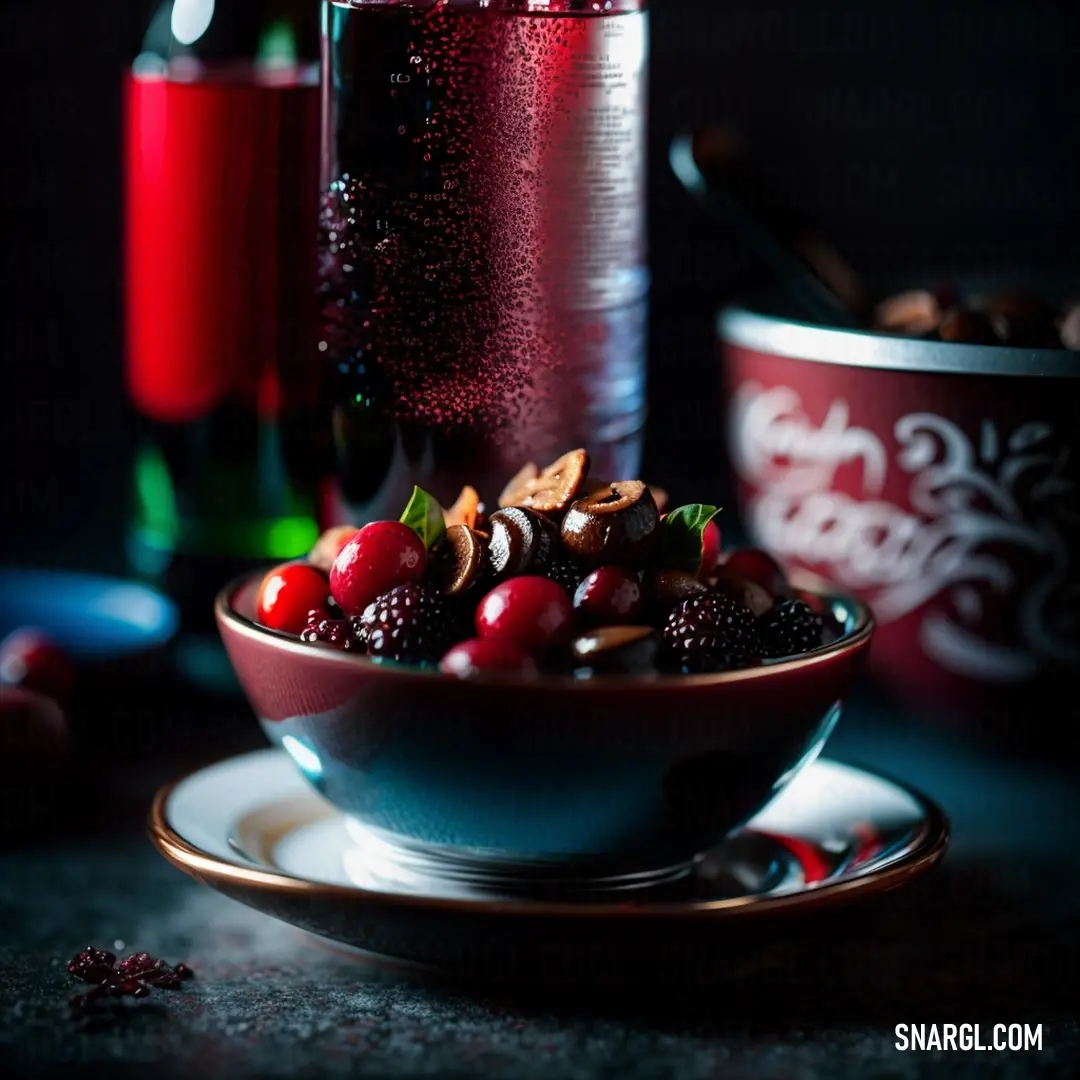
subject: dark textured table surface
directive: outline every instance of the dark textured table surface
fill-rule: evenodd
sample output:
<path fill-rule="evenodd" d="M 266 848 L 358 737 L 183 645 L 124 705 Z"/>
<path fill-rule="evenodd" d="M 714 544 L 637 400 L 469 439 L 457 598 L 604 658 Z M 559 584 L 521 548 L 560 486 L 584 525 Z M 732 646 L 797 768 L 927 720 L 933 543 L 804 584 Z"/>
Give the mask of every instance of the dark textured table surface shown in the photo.
<path fill-rule="evenodd" d="M 937 797 L 953 817 L 954 842 L 943 865 L 857 928 L 823 941 L 808 924 L 805 941 L 761 953 L 759 971 L 705 991 L 612 994 L 574 990 L 509 992 L 425 983 L 338 954 L 297 931 L 211 892 L 163 862 L 143 833 L 143 816 L 155 785 L 193 766 L 260 742 L 242 706 L 161 705 L 162 737 L 140 729 L 145 746 L 132 746 L 121 726 L 110 732 L 116 746 L 90 774 L 57 829 L 34 840 L 0 840 L 0 1068 L 21 1073 L 100 1071 L 106 1065 L 110 1075 L 301 1077 L 311 1075 L 474 1077 L 745 1077 L 1074 1076 L 1080 1063 L 1080 1026 L 1077 1021 L 1080 796 L 1075 765 L 973 749 L 964 735 L 917 723 L 867 698 L 853 703 L 828 753 L 845 760 L 878 765 Z M 75 1031 L 65 1003 L 73 988 L 63 965 L 87 941 L 112 948 L 114 942 L 190 963 L 198 975 L 181 990 L 133 1003 L 118 1025 Z M 899 1052 L 892 1029 L 902 1023 L 1041 1023 L 1043 1049 L 1023 1052 Z"/>

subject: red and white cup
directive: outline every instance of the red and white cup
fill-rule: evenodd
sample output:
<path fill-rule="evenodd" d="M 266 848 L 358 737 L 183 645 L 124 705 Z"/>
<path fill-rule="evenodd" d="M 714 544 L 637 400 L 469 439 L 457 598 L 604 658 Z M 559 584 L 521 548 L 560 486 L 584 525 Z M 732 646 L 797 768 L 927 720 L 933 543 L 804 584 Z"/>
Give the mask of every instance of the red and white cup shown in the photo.
<path fill-rule="evenodd" d="M 879 623 L 870 666 L 893 687 L 953 707 L 990 708 L 1008 687 L 1021 690 L 1053 673 L 1074 673 L 1080 664 L 1080 352 L 939 342 L 832 329 L 734 305 L 720 312 L 717 329 L 722 349 L 727 439 L 740 513 L 753 541 L 787 564 L 819 573 L 869 602 Z"/>

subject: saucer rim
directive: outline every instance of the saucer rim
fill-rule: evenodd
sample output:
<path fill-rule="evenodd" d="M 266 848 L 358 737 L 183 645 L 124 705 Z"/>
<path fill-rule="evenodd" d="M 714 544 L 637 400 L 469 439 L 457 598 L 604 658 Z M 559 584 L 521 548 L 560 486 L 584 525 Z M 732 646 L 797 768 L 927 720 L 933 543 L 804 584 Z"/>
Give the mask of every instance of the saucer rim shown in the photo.
<path fill-rule="evenodd" d="M 693 917 L 766 918 L 806 912 L 888 892 L 925 874 L 942 860 L 950 841 L 951 827 L 947 815 L 935 801 L 912 785 L 875 768 L 843 762 L 835 763 L 895 786 L 914 799 L 923 811 L 921 835 L 912 842 L 911 849 L 887 866 L 792 893 L 707 900 L 626 903 L 598 900 L 584 902 L 529 899 L 479 899 L 410 894 L 308 880 L 279 871 L 233 864 L 186 841 L 167 820 L 166 807 L 173 790 L 210 766 L 195 768 L 157 791 L 148 815 L 147 828 L 152 843 L 171 864 L 202 883 L 227 891 L 238 886 L 273 895 L 299 895 L 331 903 L 389 905 L 435 914 L 496 916 L 523 919 L 542 917 L 569 920 L 605 918 L 658 920 Z"/>

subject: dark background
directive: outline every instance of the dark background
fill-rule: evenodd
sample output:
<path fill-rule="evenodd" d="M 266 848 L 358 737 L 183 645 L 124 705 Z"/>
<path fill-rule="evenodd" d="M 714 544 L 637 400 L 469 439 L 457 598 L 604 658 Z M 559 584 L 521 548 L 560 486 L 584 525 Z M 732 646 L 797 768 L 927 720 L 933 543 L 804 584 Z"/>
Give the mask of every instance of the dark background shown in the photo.
<path fill-rule="evenodd" d="M 812 926 L 810 964 L 780 947 L 762 956 L 762 973 L 724 991 L 663 1000 L 522 1002 L 434 989 L 378 988 L 371 974 L 184 878 L 150 848 L 142 823 L 154 788 L 199 764 L 264 742 L 245 708 L 159 692 L 123 705 L 102 694 L 82 714 L 80 771 L 56 815 L 63 825 L 48 842 L 10 844 L 0 875 L 0 1061 L 40 1074 L 142 1076 L 150 1060 L 161 1075 L 304 1076 L 363 1070 L 369 1075 L 613 1076 L 1069 1076 L 1076 1066 L 1078 949 L 1075 771 L 1049 725 L 1017 721 L 1018 737 L 1055 767 L 977 754 L 967 732 L 882 706 L 864 686 L 829 753 L 885 767 L 942 799 L 956 830 L 948 861 L 923 889 L 902 890 L 895 915 L 833 938 Z M 1080 240 L 1080 4 L 1045 0 L 893 3 L 876 0 L 655 0 L 652 27 L 652 208 L 654 307 L 648 476 L 682 494 L 711 497 L 720 484 L 712 315 L 721 301 L 757 287 L 761 275 L 728 235 L 706 223 L 667 170 L 667 145 L 679 127 L 718 117 L 744 128 L 777 187 L 872 274 L 933 266 L 935 277 L 964 269 L 1077 270 Z M 123 400 L 120 261 L 120 72 L 136 51 L 142 20 L 139 0 L 0 0 L 0 79 L 4 80 L 0 168 L 0 559 L 120 569 L 133 419 Z M 68 985 L 58 959 L 118 937 L 197 968 L 193 1003 L 153 1002 L 124 1036 L 72 1035 L 65 1014 Z M 895 1022 L 1030 1021 L 1046 1023 L 1046 1054 L 897 1057 L 890 1031 Z"/>
<path fill-rule="evenodd" d="M 655 285 L 651 364 L 652 421 L 648 448 L 648 475 L 669 486 L 719 488 L 711 317 L 719 302 L 757 284 L 758 271 L 726 232 L 705 222 L 666 167 L 667 142 L 680 127 L 716 117 L 742 126 L 781 193 L 818 221 L 859 266 L 874 274 L 927 265 L 939 273 L 992 266 L 1076 268 L 1080 243 L 1080 76 L 1080 11 L 1075 4 L 1025 0 L 897 4 L 796 0 L 656 0 L 653 16 L 652 111 L 652 230 Z M 0 371 L 0 559 L 44 557 L 114 567 L 120 555 L 132 421 L 123 400 L 121 348 L 119 90 L 121 70 L 136 50 L 145 16 L 138 0 L 91 3 L 0 0 L 4 89 L 0 210 L 4 218 Z"/>

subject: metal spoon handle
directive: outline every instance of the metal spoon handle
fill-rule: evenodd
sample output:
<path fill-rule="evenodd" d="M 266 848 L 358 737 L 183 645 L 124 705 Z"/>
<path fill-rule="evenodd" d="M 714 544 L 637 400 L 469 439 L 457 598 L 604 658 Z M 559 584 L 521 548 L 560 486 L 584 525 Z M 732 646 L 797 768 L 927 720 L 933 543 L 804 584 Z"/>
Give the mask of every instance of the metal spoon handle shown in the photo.
<path fill-rule="evenodd" d="M 751 158 L 743 152 L 737 138 L 719 130 L 707 129 L 679 134 L 670 147 L 670 166 L 688 193 L 713 216 L 736 230 L 754 254 L 780 278 L 788 292 L 810 318 L 835 325 L 858 327 L 868 306 L 864 285 L 842 256 L 808 227 L 798 214 L 775 194 Z"/>

